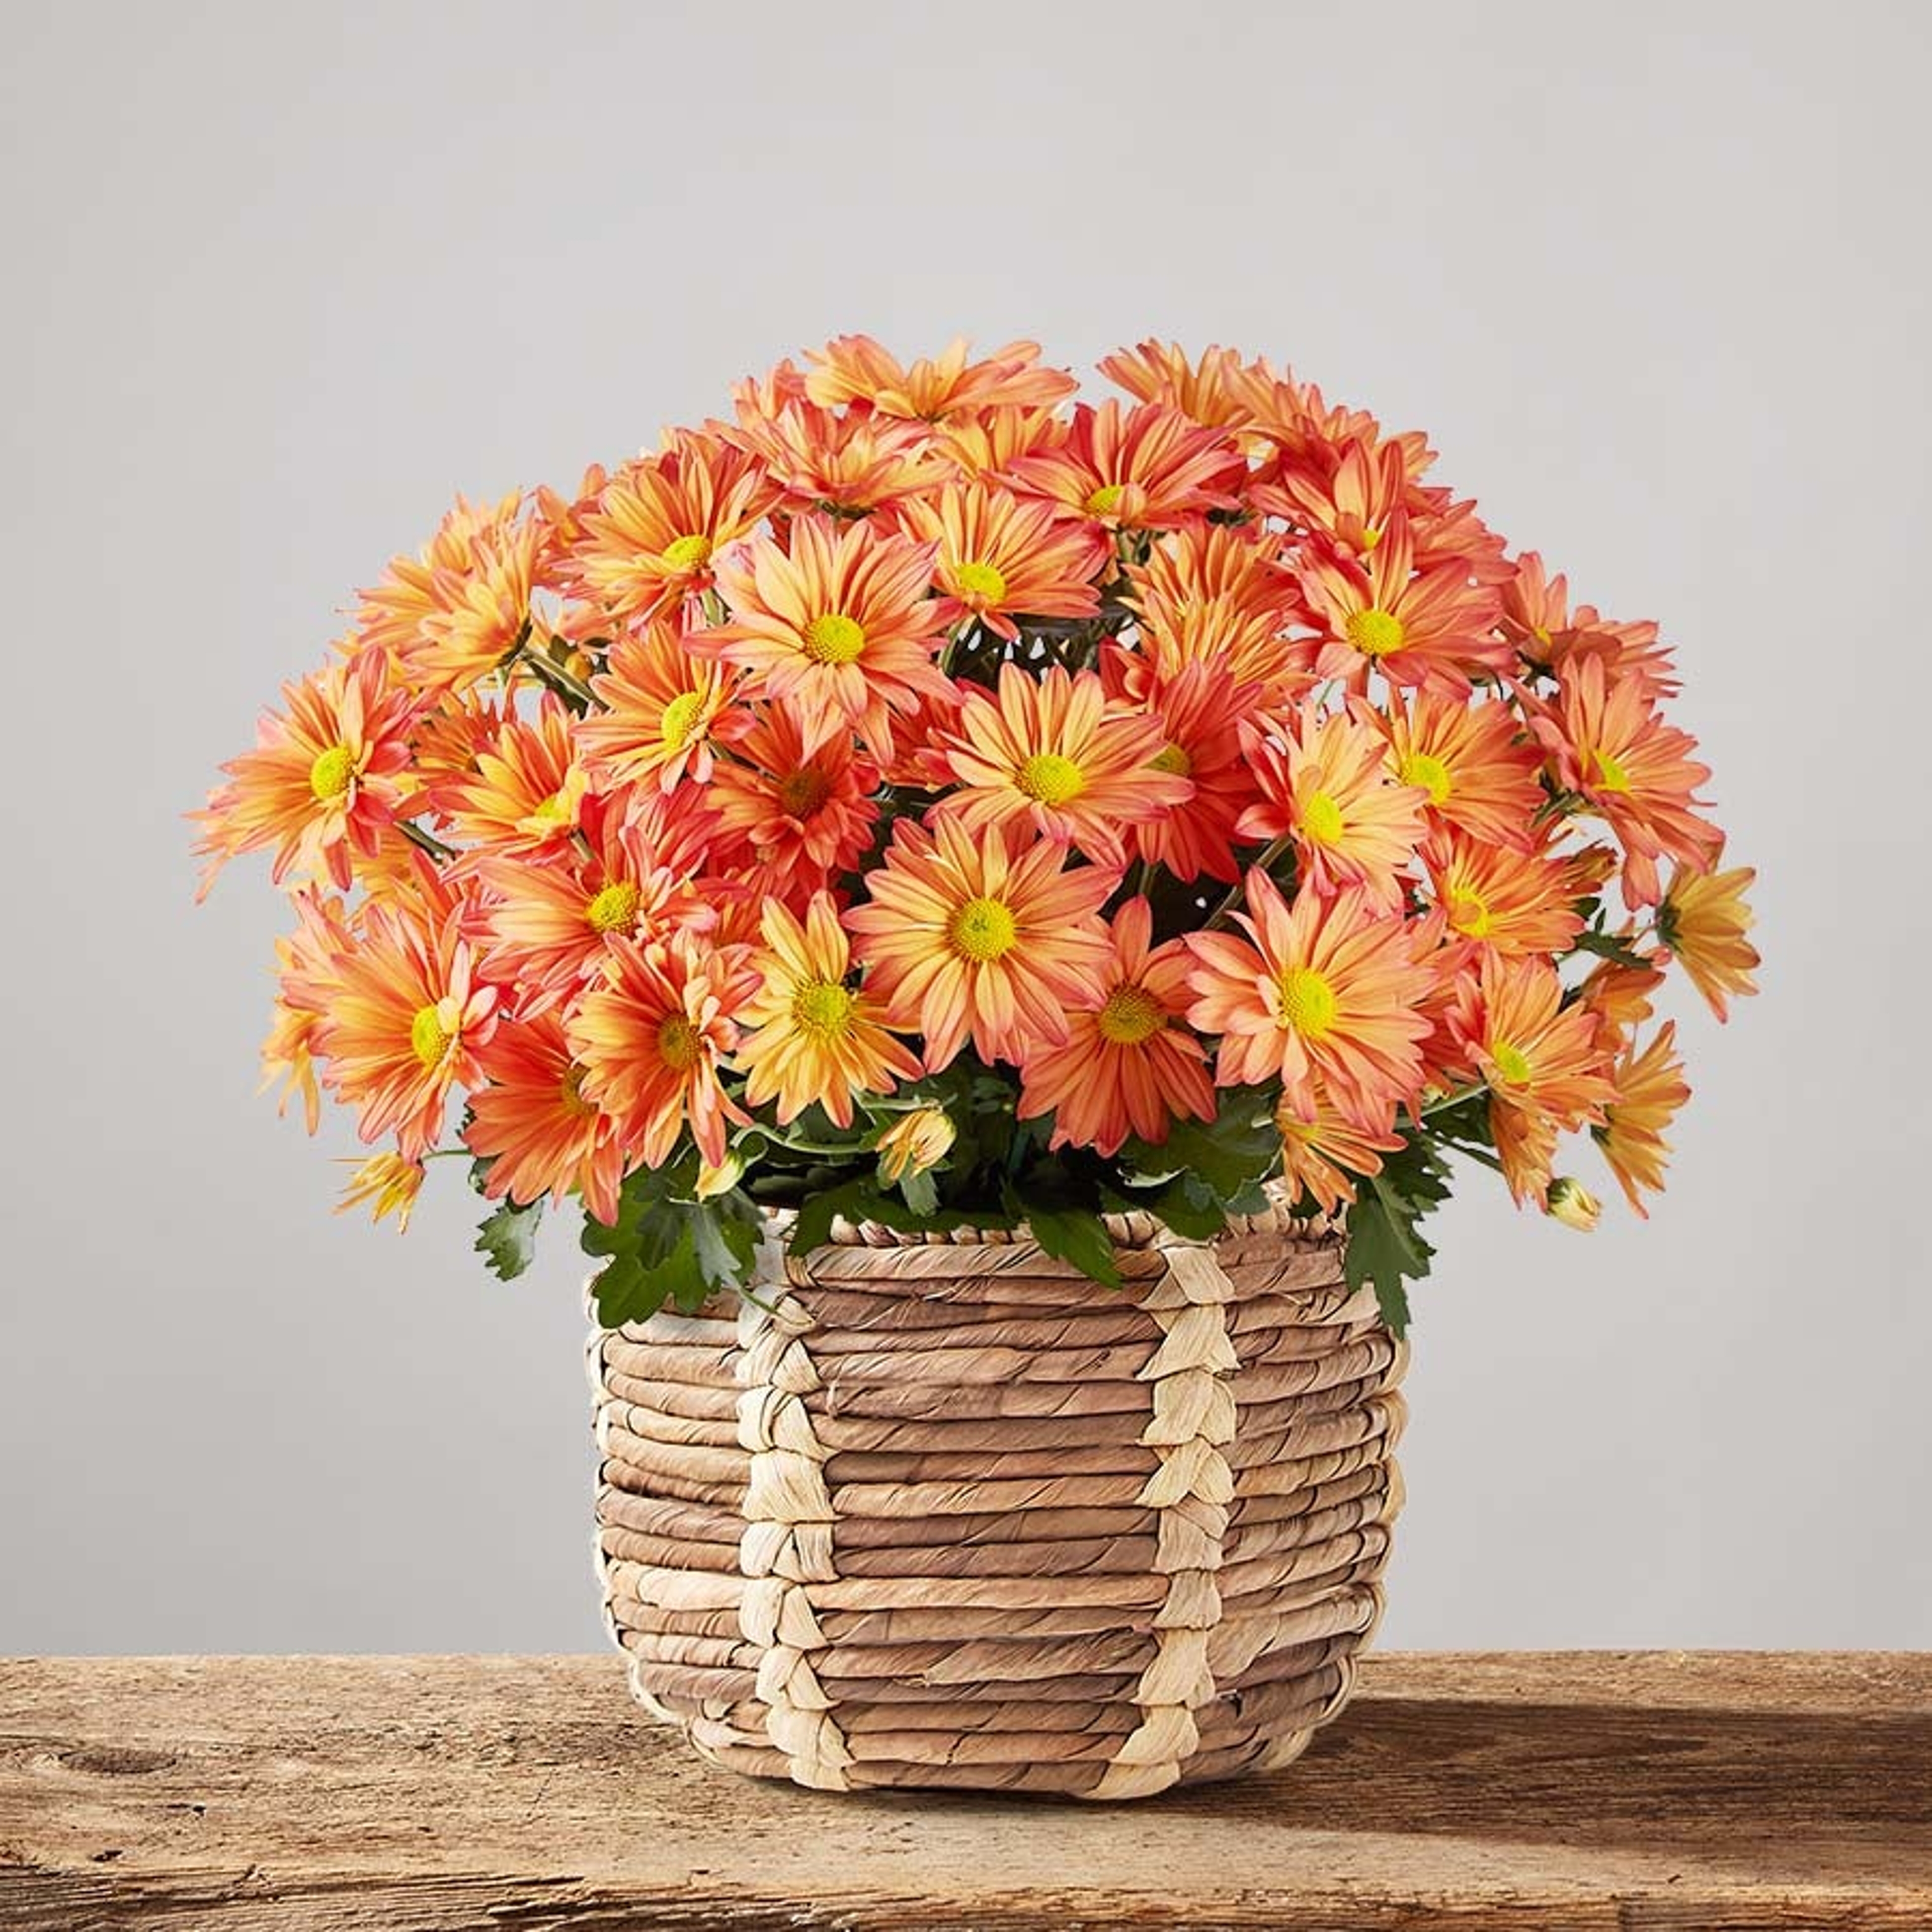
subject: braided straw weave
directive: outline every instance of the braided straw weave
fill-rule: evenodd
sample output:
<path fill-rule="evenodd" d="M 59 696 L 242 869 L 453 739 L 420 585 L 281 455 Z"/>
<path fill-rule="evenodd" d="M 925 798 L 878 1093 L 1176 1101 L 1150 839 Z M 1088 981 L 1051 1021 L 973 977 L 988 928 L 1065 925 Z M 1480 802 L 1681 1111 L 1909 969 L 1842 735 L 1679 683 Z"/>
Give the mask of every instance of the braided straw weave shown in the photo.
<path fill-rule="evenodd" d="M 589 1354 L 603 1464 L 596 1514 L 607 1618 L 640 1700 L 720 1766 L 830 1790 L 896 1786 L 998 1788 L 1114 1800 L 1290 1762 L 1344 1703 L 1382 1611 L 1381 1577 L 1402 1490 L 1394 1460 L 1407 1349 L 1380 1324 L 1371 1292 L 1346 1290 L 1336 1231 L 1270 1210 L 1202 1245 L 1141 1214 L 1111 1220 L 1125 1292 L 1095 1285 L 1019 1234 L 968 1232 L 925 1240 L 847 1225 L 803 1262 L 766 1249 L 759 1300 L 730 1319 L 668 1315 L 593 1336 Z"/>

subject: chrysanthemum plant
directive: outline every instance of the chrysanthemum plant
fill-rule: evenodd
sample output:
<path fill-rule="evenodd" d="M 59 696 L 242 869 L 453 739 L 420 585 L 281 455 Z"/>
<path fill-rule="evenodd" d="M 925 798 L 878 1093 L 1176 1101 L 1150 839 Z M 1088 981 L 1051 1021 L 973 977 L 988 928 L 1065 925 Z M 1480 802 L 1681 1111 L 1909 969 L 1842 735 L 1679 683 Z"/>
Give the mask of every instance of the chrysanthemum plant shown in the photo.
<path fill-rule="evenodd" d="M 840 1216 L 910 1231 L 1028 1224 L 1044 1250 L 1113 1280 L 1106 1213 L 1142 1209 L 1189 1238 L 1209 1237 L 1279 1180 L 1312 1213 L 1346 1217 L 1348 1267 L 1399 1330 L 1431 1251 L 1419 1228 L 1460 1156 L 1498 1172 L 1517 1201 L 1588 1227 L 1598 1203 L 1558 1162 L 1566 1138 L 1591 1139 L 1637 1212 L 1661 1179 L 1668 1122 L 1687 1094 L 1672 1024 L 1652 1010 L 1672 963 L 1718 1010 L 1751 986 L 1746 868 L 1724 868 L 1691 739 L 1662 716 L 1677 686 L 1655 626 L 1604 618 L 1429 477 L 1432 452 L 1260 361 L 1146 343 L 1100 365 L 1127 397 L 1088 404 L 1030 343 L 902 366 L 867 338 L 845 338 L 736 392 L 735 419 L 669 433 L 658 448 L 579 484 L 454 508 L 420 553 L 393 561 L 323 669 L 292 687 L 200 814 L 211 865 L 265 847 L 293 908 L 265 1067 L 316 1126 L 326 1087 L 374 1148 L 346 1195 L 405 1223 L 430 1159 L 458 1156 L 492 1204 L 478 1245 L 503 1276 L 526 1267 L 544 1207 L 578 1196 L 608 1323 L 748 1286 L 765 1232 L 809 1250 Z"/>

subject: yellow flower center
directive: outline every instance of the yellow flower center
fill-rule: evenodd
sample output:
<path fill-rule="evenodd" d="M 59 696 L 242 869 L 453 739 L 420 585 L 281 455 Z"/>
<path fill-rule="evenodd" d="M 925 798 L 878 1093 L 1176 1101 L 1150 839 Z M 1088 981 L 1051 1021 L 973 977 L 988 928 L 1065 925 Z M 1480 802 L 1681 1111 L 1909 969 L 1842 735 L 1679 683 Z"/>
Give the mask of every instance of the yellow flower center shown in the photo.
<path fill-rule="evenodd" d="M 1087 788 L 1085 776 L 1078 764 L 1058 753 L 1041 752 L 1028 758 L 1019 769 L 1016 782 L 1019 790 L 1048 807 L 1059 806 L 1079 796 Z"/>
<path fill-rule="evenodd" d="M 806 626 L 802 636 L 806 654 L 816 662 L 836 665 L 850 662 L 861 656 L 866 642 L 865 630 L 859 622 L 843 614 L 829 613 L 814 618 Z"/>
<path fill-rule="evenodd" d="M 1492 928 L 1492 917 L 1486 901 L 1478 893 L 1466 887 L 1454 891 L 1448 898 L 1448 909 L 1450 924 L 1457 930 L 1468 937 L 1480 939 L 1488 938 Z"/>
<path fill-rule="evenodd" d="M 1382 539 L 1384 533 L 1381 529 L 1369 525 L 1363 529 L 1360 538 L 1360 548 L 1365 552 L 1372 551 Z"/>
<path fill-rule="evenodd" d="M 1533 1078 L 1533 1070 L 1528 1058 L 1518 1046 L 1506 1040 L 1491 1043 L 1489 1055 L 1496 1070 L 1506 1083 L 1514 1085 L 1526 1085 Z"/>
<path fill-rule="evenodd" d="M 1624 766 L 1613 754 L 1598 747 L 1592 754 L 1598 772 L 1596 789 L 1627 794 L 1631 789 L 1630 777 Z"/>
<path fill-rule="evenodd" d="M 660 561 L 670 572 L 687 575 L 701 569 L 710 561 L 712 549 L 712 541 L 706 535 L 691 534 L 676 538 L 662 552 Z"/>
<path fill-rule="evenodd" d="M 1337 1003 L 1334 989 L 1324 976 L 1312 968 L 1292 966 L 1281 974 L 1277 987 L 1280 1022 L 1285 1027 L 1310 1038 L 1320 1039 L 1331 1030 L 1336 1018 Z"/>
<path fill-rule="evenodd" d="M 1122 983 L 1109 994 L 1098 1017 L 1097 1027 L 1102 1038 L 1111 1042 L 1129 1046 L 1139 1044 L 1165 1028 L 1166 1017 L 1157 999 L 1142 986 Z"/>
<path fill-rule="evenodd" d="M 582 1088 L 585 1072 L 582 1067 L 573 1066 L 566 1072 L 560 1083 L 560 1095 L 565 1110 L 572 1118 L 580 1118 L 590 1116 L 596 1111 L 583 1095 Z"/>
<path fill-rule="evenodd" d="M 1300 809 L 1301 828 L 1308 838 L 1318 844 L 1334 844 L 1342 838 L 1346 826 L 1337 801 L 1324 791 L 1317 790 L 1309 796 Z"/>
<path fill-rule="evenodd" d="M 776 789 L 779 803 L 788 814 L 802 819 L 810 816 L 824 806 L 831 793 L 830 781 L 818 768 L 808 766 L 787 774 L 778 782 Z"/>
<path fill-rule="evenodd" d="M 601 934 L 628 928 L 635 920 L 642 895 L 636 884 L 627 880 L 614 882 L 602 889 L 587 904 L 585 916 L 590 928 Z"/>
<path fill-rule="evenodd" d="M 422 1066 L 432 1070 L 440 1064 L 454 1036 L 445 1026 L 441 1005 L 434 1003 L 420 1006 L 412 1019 L 410 1043 Z"/>
<path fill-rule="evenodd" d="M 660 725 L 661 740 L 666 748 L 674 752 L 686 748 L 700 728 L 704 700 L 699 692 L 686 690 L 670 700 L 664 708 Z"/>
<path fill-rule="evenodd" d="M 843 1035 L 848 1031 L 855 999 L 854 996 L 842 983 L 821 980 L 805 984 L 795 993 L 791 1006 L 792 1018 L 800 1030 L 821 1040 Z"/>
<path fill-rule="evenodd" d="M 1017 944 L 1017 926 L 1010 908 L 998 900 L 980 896 L 963 903 L 952 915 L 947 935 L 955 952 L 975 963 L 986 963 L 1000 958 Z"/>
<path fill-rule="evenodd" d="M 666 1017 L 659 1024 L 656 1036 L 658 1054 L 662 1064 L 673 1072 L 682 1072 L 694 1066 L 699 1057 L 699 1036 L 691 1021 L 683 1015 L 674 1013 Z"/>
<path fill-rule="evenodd" d="M 1116 510 L 1124 494 L 1124 486 L 1118 483 L 1109 483 L 1096 487 L 1084 500 L 1083 507 L 1087 514 L 1098 517 L 1109 515 Z"/>
<path fill-rule="evenodd" d="M 1406 636 L 1402 622 L 1393 614 L 1376 607 L 1350 613 L 1344 620 L 1343 630 L 1348 640 L 1364 655 L 1378 658 L 1402 649 Z"/>
<path fill-rule="evenodd" d="M 981 560 L 970 560 L 958 563 L 952 574 L 958 595 L 976 599 L 987 604 L 997 604 L 1005 598 L 1008 587 L 1006 577 L 996 566 Z"/>
<path fill-rule="evenodd" d="M 348 792 L 356 776 L 355 754 L 346 747 L 338 745 L 329 747 L 316 755 L 311 764 L 309 777 L 312 794 L 318 802 L 328 804 Z"/>
<path fill-rule="evenodd" d="M 560 827 L 568 823 L 572 817 L 572 808 L 565 792 L 560 790 L 537 805 L 523 824 L 532 829 Z"/>
<path fill-rule="evenodd" d="M 1180 744 L 1171 742 L 1152 761 L 1154 767 L 1165 772 L 1186 776 L 1192 775 L 1192 758 Z"/>
<path fill-rule="evenodd" d="M 1442 760 L 1428 753 L 1412 752 L 1399 761 L 1398 777 L 1403 784 L 1426 790 L 1433 805 L 1439 808 L 1448 801 L 1453 788 L 1453 779 L 1448 766 Z"/>

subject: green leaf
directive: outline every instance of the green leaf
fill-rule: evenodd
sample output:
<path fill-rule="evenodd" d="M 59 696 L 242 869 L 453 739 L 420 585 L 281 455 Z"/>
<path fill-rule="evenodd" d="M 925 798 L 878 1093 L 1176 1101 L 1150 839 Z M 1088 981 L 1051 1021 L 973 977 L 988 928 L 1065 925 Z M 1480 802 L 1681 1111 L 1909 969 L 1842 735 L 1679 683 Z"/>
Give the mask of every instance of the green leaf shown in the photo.
<path fill-rule="evenodd" d="M 1210 1191 L 1192 1174 L 1178 1174 L 1156 1190 L 1132 1189 L 1124 1196 L 1125 1204 L 1153 1214 L 1178 1234 L 1190 1240 L 1209 1240 L 1226 1230 L 1228 1216 Z"/>
<path fill-rule="evenodd" d="M 521 1206 L 506 1198 L 480 1225 L 475 1247 L 497 1278 L 507 1282 L 525 1273 L 534 1258 L 536 1235 L 544 1214 L 545 1199 L 541 1196 L 536 1202 Z"/>
<path fill-rule="evenodd" d="M 626 1178 L 614 1226 L 586 1216 L 581 1244 L 586 1252 L 604 1262 L 592 1285 L 600 1319 L 607 1328 L 646 1319 L 668 1302 L 686 1312 L 696 1312 L 715 1292 L 742 1286 L 752 1269 L 760 1226 L 760 1210 L 740 1189 L 704 1202 L 679 1197 L 672 1190 L 683 1175 L 674 1170 L 639 1170 Z"/>
<path fill-rule="evenodd" d="M 908 1171 L 897 1184 L 909 1208 L 916 1215 L 932 1215 L 938 1208 L 938 1196 L 937 1184 L 930 1171 Z"/>
<path fill-rule="evenodd" d="M 1384 1321 L 1398 1338 L 1406 1333 L 1411 1318 L 1406 1283 L 1426 1276 L 1435 1250 L 1418 1228 L 1420 1220 L 1448 1196 L 1448 1169 L 1438 1149 L 1419 1138 L 1385 1158 L 1383 1169 L 1358 1184 L 1357 1199 L 1348 1214 L 1344 1276 L 1352 1289 L 1372 1281 Z"/>
<path fill-rule="evenodd" d="M 1025 1219 L 1030 1234 L 1043 1252 L 1070 1263 L 1090 1278 L 1112 1288 L 1121 1286 L 1121 1276 L 1115 1260 L 1112 1241 L 1100 1216 L 1092 1210 L 1069 1204 L 1053 1206 L 1028 1204 Z"/>
<path fill-rule="evenodd" d="M 1219 1115 L 1213 1122 L 1176 1120 L 1166 1141 L 1156 1144 L 1130 1140 L 1122 1156 L 1131 1171 L 1152 1177 L 1192 1174 L 1224 1204 L 1264 1178 L 1280 1156 L 1280 1138 L 1264 1092 L 1242 1087 L 1222 1090 Z"/>
<path fill-rule="evenodd" d="M 1627 967 L 1642 968 L 1647 963 L 1628 941 L 1613 934 L 1592 929 L 1579 932 L 1572 941 L 1571 952 L 1587 952 Z"/>

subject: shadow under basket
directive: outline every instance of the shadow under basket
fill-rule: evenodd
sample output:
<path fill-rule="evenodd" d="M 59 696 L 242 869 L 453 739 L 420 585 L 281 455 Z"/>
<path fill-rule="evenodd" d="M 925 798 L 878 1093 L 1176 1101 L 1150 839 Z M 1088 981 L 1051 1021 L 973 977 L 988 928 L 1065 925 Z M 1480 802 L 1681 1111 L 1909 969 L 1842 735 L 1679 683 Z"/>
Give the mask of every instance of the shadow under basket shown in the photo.
<path fill-rule="evenodd" d="M 804 1261 L 766 1248 L 759 1298 L 710 1318 L 664 1314 L 591 1339 L 602 1468 L 596 1516 L 607 1618 L 639 1700 L 718 1766 L 823 1790 L 976 1788 L 1117 1800 L 1288 1763 L 1346 1702 L 1382 1610 L 1382 1576 L 1402 1491 L 1395 1460 L 1407 1349 L 1381 1323 L 1371 1291 L 1348 1292 L 1335 1228 L 1270 1211 L 1203 1245 L 1139 1214 L 1109 1220 L 1125 1287 L 1109 1290 L 1044 1254 L 1021 1230 L 922 1238 L 847 1225 Z"/>

